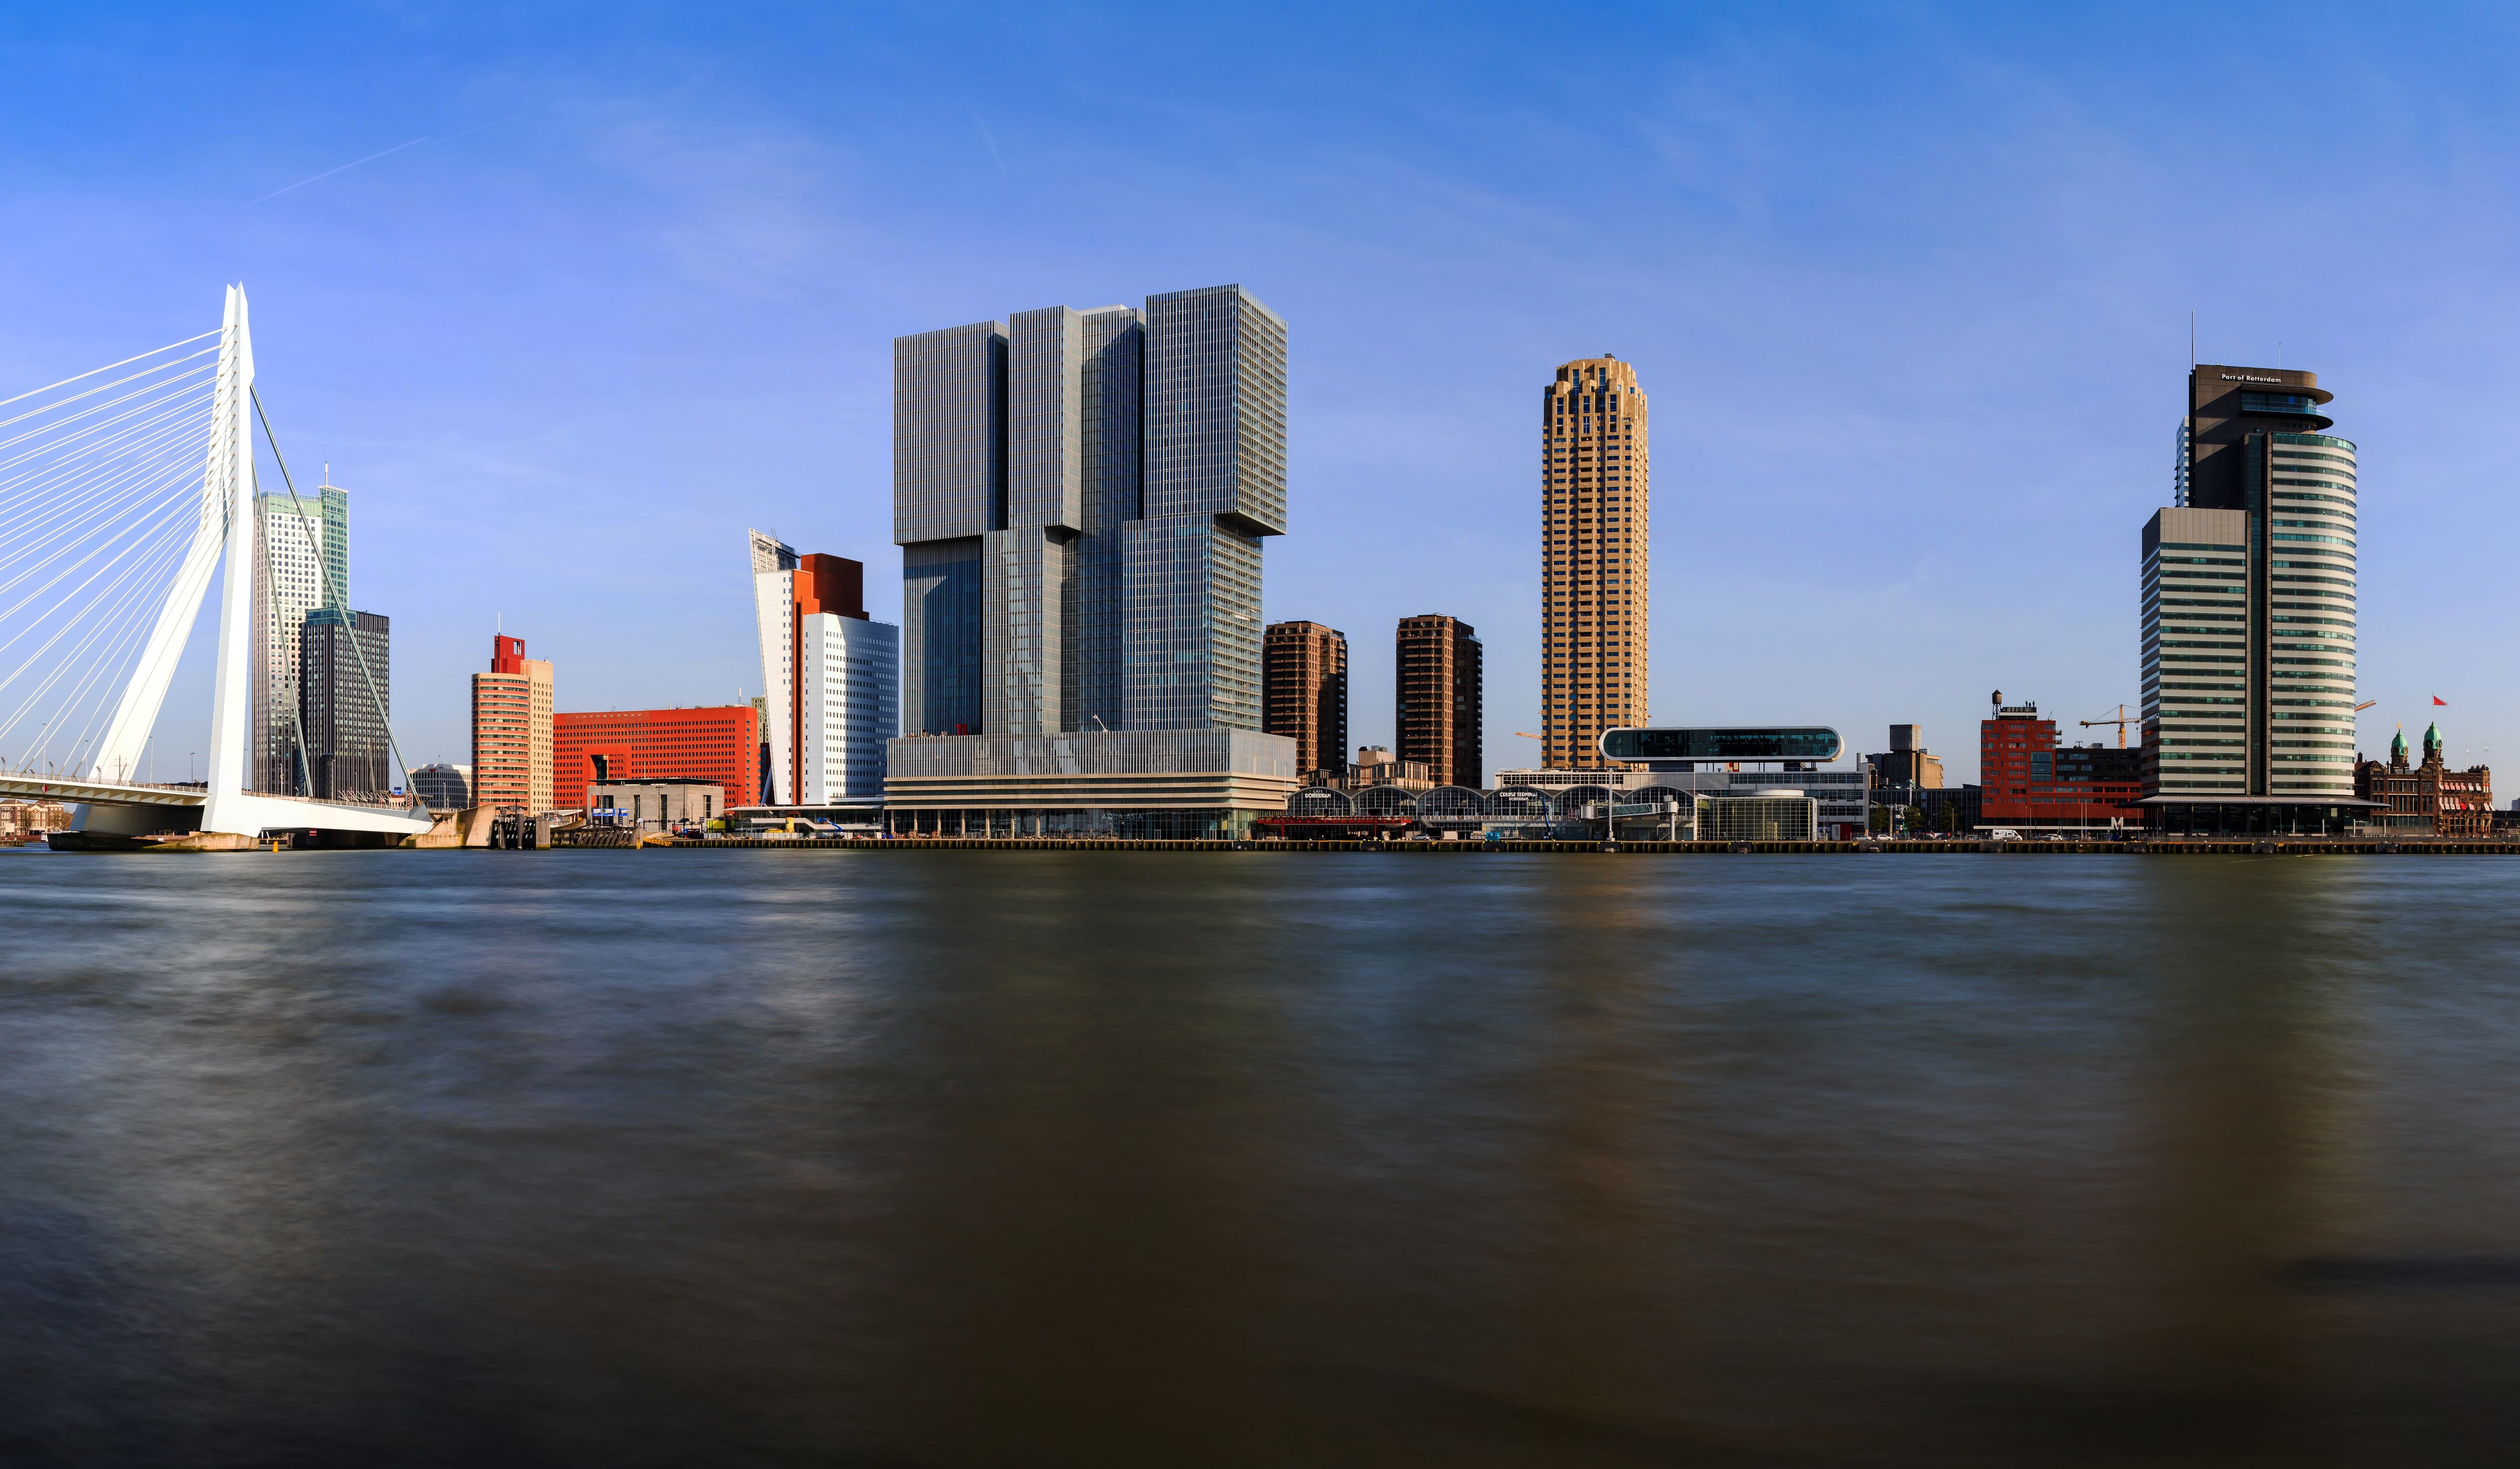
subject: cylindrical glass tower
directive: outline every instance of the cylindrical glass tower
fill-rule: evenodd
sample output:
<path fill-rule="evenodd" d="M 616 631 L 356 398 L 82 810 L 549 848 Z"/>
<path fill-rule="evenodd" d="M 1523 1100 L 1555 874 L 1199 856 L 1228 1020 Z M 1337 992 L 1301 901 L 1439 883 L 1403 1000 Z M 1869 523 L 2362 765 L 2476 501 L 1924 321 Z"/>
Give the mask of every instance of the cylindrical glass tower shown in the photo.
<path fill-rule="evenodd" d="M 2271 433 L 2266 527 L 2267 779 L 2270 795 L 2310 797 L 2354 795 L 2357 591 L 2357 468 L 2355 444 L 2323 433 Z"/>

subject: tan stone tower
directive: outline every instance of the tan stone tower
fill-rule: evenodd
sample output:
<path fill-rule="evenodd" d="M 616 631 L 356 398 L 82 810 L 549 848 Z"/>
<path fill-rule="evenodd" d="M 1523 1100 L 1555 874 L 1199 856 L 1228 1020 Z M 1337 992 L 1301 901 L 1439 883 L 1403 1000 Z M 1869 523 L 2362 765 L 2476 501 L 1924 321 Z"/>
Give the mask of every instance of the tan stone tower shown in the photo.
<path fill-rule="evenodd" d="M 1600 767 L 1598 738 L 1604 729 L 1644 723 L 1647 717 L 1648 446 L 1646 403 L 1631 365 L 1608 355 L 1563 364 L 1543 396 L 1543 725 L 1545 766 L 1553 769 Z"/>

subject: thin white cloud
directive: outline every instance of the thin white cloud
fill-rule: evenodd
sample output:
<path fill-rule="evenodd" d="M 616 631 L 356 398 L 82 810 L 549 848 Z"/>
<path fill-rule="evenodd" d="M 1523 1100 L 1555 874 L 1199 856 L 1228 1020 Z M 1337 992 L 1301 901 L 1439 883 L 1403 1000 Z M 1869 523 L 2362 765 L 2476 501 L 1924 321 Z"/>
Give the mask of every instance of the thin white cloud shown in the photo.
<path fill-rule="evenodd" d="M 425 135 L 306 178 L 249 201 L 248 207 L 290 193 L 338 174 L 429 141 L 428 136 Z"/>

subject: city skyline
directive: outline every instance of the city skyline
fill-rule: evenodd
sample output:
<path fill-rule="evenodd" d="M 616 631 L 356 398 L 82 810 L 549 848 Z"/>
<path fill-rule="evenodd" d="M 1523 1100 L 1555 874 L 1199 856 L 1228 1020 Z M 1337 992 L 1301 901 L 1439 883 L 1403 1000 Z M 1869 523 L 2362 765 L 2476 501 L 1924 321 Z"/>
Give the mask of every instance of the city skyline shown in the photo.
<path fill-rule="evenodd" d="M 2202 48 L 2163 63 L 2164 11 L 2116 29 L 2018 17 L 1972 28 L 1853 13 L 1839 29 L 1758 18 L 1658 21 L 1620 48 L 1520 44 L 1474 22 L 1397 70 L 1363 61 L 1399 32 L 1373 21 L 1335 57 L 1264 26 L 1260 56 L 1389 83 L 1369 103 L 1336 88 L 1282 120 L 1257 89 L 1049 92 L 1019 79 L 1034 53 L 1107 42 L 1111 28 L 1026 29 L 968 55 L 968 136 L 902 139 L 878 119 L 887 97 L 927 85 L 926 27 L 888 18 L 856 37 L 807 25 L 778 43 L 867 87 L 825 109 L 735 94 L 705 74 L 707 58 L 767 56 L 766 33 L 620 31 L 530 101 L 502 91 L 498 65 L 550 39 L 529 21 L 457 39 L 417 19 L 398 47 L 371 21 L 331 20 L 249 57 L 242 33 L 204 22 L 121 48 L 116 65 L 174 86 L 200 57 L 242 64 L 271 100 L 349 55 L 351 101 L 316 128 L 273 100 L 219 112 L 207 156 L 162 148 L 173 114 L 145 111 L 76 149 L 32 119 L 91 67 L 67 22 L 16 42 L 41 82 L 5 105 L 23 121 L 11 268 L 44 288 L 0 334 L 0 356 L 27 382 L 170 336 L 208 280 L 256 282 L 282 435 L 360 492 L 364 544 L 454 552 L 363 559 L 358 601 L 393 613 L 396 724 L 412 762 L 464 760 L 462 683 L 502 615 L 564 666 L 563 709 L 719 703 L 756 692 L 746 607 L 649 595 L 677 553 L 755 522 L 795 543 L 871 551 L 883 519 L 885 342 L 1018 301 L 1126 299 L 1139 282 L 1239 280 L 1304 330 L 1289 392 L 1289 497 L 1306 529 L 1273 551 L 1264 618 L 1374 629 L 1433 606 L 1479 626 L 1489 653 L 1485 746 L 1498 764 L 1540 709 L 1536 577 L 1528 552 L 1527 382 L 1579 352 L 1637 362 L 1666 411 L 1648 714 L 1663 722 L 1794 718 L 1850 730 L 1914 721 L 1967 780 L 1978 699 L 1996 684 L 2084 718 L 2138 698 L 2125 531 L 2161 505 L 2162 384 L 2185 368 L 2190 308 L 2204 358 L 2313 367 L 2351 403 L 2385 532 L 2362 549 L 2362 694 L 2395 719 L 2445 693 L 2476 760 L 2520 707 L 2462 676 L 2491 657 L 2470 632 L 2511 620 L 2492 581 L 2415 574 L 2431 546 L 2504 533 L 2497 446 L 2452 401 L 2501 397 L 2512 298 L 2498 277 L 2514 170 L 2496 146 L 2511 105 L 2484 80 L 2514 50 L 2507 26 L 2343 17 L 2289 72 L 2199 88 Z M 2197 147 L 2195 99 L 2233 120 L 2303 83 L 2327 97 L 2322 200 L 2244 180 L 2201 207 L 2174 188 Z M 1569 168 L 1560 111 L 1577 76 L 1616 78 L 1635 101 Z M 1355 742 L 1389 738 L 1392 656 L 1377 634 L 1357 645 Z M 1779 518 L 1830 534 L 1790 565 L 1693 554 L 1748 543 Z M 1898 629 L 1895 651 L 1816 683 L 1785 671 L 1873 628 Z M 1132 205 L 1125 230 L 1044 189 L 1072 159 Z M 2308 243 L 2242 279 L 2217 266 L 2224 243 L 2275 229 Z M 207 707 L 197 656 L 167 703 L 170 730 Z M 1561 289 L 1607 243 L 1603 292 Z M 987 193 L 1024 201 L 969 227 Z M 315 177 L 423 135 L 427 145 Z M 534 262 L 574 261 L 563 289 Z M 1455 143 L 1417 122 L 1457 116 Z"/>

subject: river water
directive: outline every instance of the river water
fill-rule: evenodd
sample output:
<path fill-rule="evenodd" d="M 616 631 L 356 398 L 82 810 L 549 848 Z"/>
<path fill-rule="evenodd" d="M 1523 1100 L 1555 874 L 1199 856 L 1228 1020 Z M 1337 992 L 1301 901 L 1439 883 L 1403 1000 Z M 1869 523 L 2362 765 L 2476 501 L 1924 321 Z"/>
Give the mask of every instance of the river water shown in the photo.
<path fill-rule="evenodd" d="M 2520 862 L 2496 858 L 1639 857 L 472 852 L 0 859 L 0 1461 L 13 1464 L 1438 1465 L 2488 1464 L 2520 1454 Z"/>

